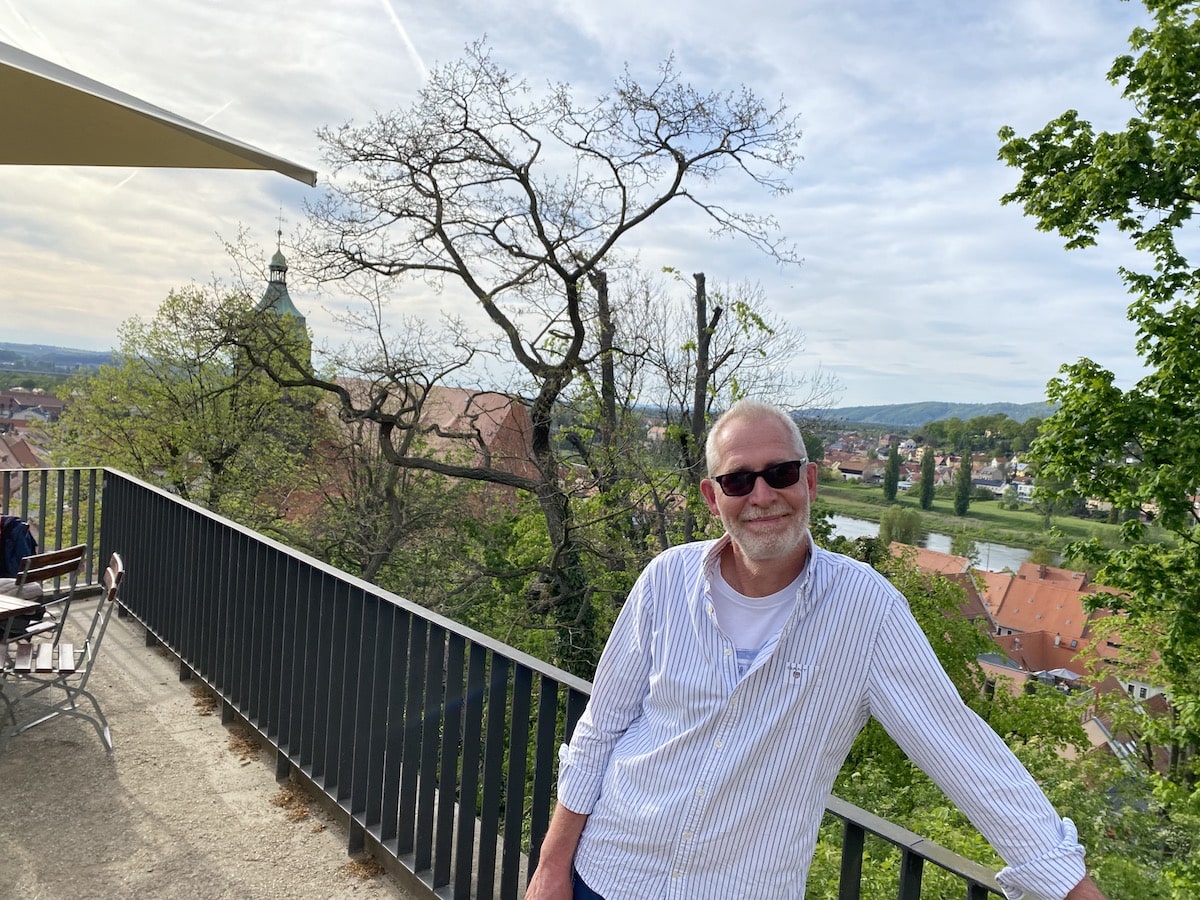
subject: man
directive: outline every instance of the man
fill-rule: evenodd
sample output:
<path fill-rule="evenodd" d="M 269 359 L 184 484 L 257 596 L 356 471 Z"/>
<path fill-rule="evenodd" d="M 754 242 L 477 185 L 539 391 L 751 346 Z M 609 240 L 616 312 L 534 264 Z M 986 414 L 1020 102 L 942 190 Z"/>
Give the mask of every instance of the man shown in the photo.
<path fill-rule="evenodd" d="M 715 422 L 708 438 L 703 496 L 726 530 L 724 538 L 670 548 L 645 568 L 619 617 L 598 665 L 590 704 L 560 756 L 559 799 L 526 900 L 801 898 L 827 795 L 858 731 L 872 715 L 975 823 L 1009 864 L 998 876 L 1010 898 L 1104 899 L 1086 874 L 1073 823 L 1059 818 L 1031 777 L 989 727 L 963 705 L 899 593 L 870 567 L 814 547 L 808 532 L 810 504 L 818 483 L 797 428 L 783 410 L 743 400 Z"/>

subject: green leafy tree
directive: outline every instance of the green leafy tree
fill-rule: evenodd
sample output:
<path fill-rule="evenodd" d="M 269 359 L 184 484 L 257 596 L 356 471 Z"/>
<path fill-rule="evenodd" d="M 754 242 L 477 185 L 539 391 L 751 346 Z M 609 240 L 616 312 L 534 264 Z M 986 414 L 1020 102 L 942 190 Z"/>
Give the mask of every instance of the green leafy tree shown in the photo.
<path fill-rule="evenodd" d="M 894 438 L 890 443 L 889 452 L 884 471 L 883 482 L 884 499 L 890 503 L 895 501 L 898 490 L 900 465 L 898 443 Z"/>
<path fill-rule="evenodd" d="M 111 465 L 167 488 L 188 500 L 264 529 L 275 519 L 270 498 L 279 498 L 294 486 L 316 431 L 309 401 L 299 392 L 288 396 L 268 376 L 223 342 L 220 323 L 244 315 L 254 304 L 248 297 L 214 288 L 194 287 L 170 293 L 149 322 L 136 317 L 122 324 L 113 363 L 71 379 L 63 393 L 71 400 L 52 432 L 53 458 L 61 464 Z"/>
<path fill-rule="evenodd" d="M 1061 408 L 1045 422 L 1033 450 L 1041 465 L 1038 488 L 1066 499 L 1073 493 L 1110 502 L 1116 510 L 1144 509 L 1178 539 L 1170 544 L 1142 542 L 1145 526 L 1138 518 L 1123 522 L 1125 542 L 1114 549 L 1092 542 L 1068 546 L 1065 552 L 1097 567 L 1097 579 L 1124 592 L 1119 598 L 1104 598 L 1125 613 L 1121 637 L 1149 667 L 1142 675 L 1169 688 L 1170 713 L 1145 717 L 1145 729 L 1138 732 L 1142 747 L 1156 748 L 1167 763 L 1146 775 L 1172 824 L 1200 822 L 1200 591 L 1200 533 L 1194 501 L 1200 481 L 1200 321 L 1200 266 L 1195 258 L 1192 218 L 1200 201 L 1200 140 L 1195 113 L 1200 84 L 1200 19 L 1196 2 L 1145 0 L 1154 27 L 1134 29 L 1129 40 L 1132 52 L 1117 58 L 1107 75 L 1134 111 L 1123 131 L 1096 131 L 1076 110 L 1069 110 L 1027 138 L 1003 128 L 1000 157 L 1022 172 L 1016 188 L 1003 199 L 1020 203 L 1041 230 L 1058 232 L 1070 249 L 1094 246 L 1108 226 L 1127 236 L 1152 264 L 1147 271 L 1119 270 L 1133 297 L 1128 314 L 1137 329 L 1137 349 L 1147 372 L 1130 390 L 1122 390 L 1112 372 L 1088 358 L 1063 366 L 1047 393 Z M 1177 887 L 1179 897 L 1200 893 L 1196 870 L 1194 833 L 1188 853 L 1173 848 L 1164 863 L 1165 881 Z"/>
<path fill-rule="evenodd" d="M 979 549 L 974 539 L 964 532 L 959 531 L 951 535 L 950 554 L 967 558 L 973 564 L 977 564 L 980 558 Z"/>
<path fill-rule="evenodd" d="M 1000 502 L 1001 508 L 1012 509 L 1016 509 L 1020 508 L 1019 491 L 1016 484 L 1011 483 L 1005 486 Z"/>
<path fill-rule="evenodd" d="M 920 513 L 915 510 L 899 506 L 894 506 L 885 510 L 881 517 L 879 533 L 879 538 L 885 547 L 893 542 L 916 545 L 926 536 Z"/>
<path fill-rule="evenodd" d="M 932 446 L 926 448 L 923 454 L 921 463 L 920 506 L 924 510 L 932 509 L 936 488 L 936 461 Z"/>
<path fill-rule="evenodd" d="M 969 451 L 961 457 L 960 467 L 955 477 L 954 508 L 955 515 L 962 517 L 966 515 L 969 509 L 972 492 L 972 463 Z"/>

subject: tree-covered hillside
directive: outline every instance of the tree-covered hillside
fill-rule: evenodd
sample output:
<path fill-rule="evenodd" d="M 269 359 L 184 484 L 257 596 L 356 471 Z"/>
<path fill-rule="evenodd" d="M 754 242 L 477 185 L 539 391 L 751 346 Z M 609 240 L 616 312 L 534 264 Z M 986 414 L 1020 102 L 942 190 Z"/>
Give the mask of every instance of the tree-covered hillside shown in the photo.
<path fill-rule="evenodd" d="M 867 424 L 910 427 L 919 427 L 929 422 L 955 418 L 965 420 L 988 415 L 1003 414 L 1016 421 L 1023 422 L 1031 418 L 1045 418 L 1054 411 L 1054 407 L 1044 402 L 1020 404 L 1003 402 L 972 404 L 931 401 L 905 404 L 845 407 L 823 410 L 806 410 L 801 413 L 804 417 L 814 419 L 836 420 L 850 424 Z"/>

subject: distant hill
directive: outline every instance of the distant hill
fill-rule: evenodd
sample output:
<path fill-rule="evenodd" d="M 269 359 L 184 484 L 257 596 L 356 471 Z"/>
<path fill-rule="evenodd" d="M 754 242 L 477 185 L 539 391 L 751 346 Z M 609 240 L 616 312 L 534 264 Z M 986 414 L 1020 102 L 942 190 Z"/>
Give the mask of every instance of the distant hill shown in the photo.
<path fill-rule="evenodd" d="M 1018 422 L 1023 422 L 1030 418 L 1047 418 L 1056 408 L 1045 402 L 1021 404 L 1002 402 L 972 404 L 928 401 L 915 403 L 871 406 L 845 407 L 826 410 L 809 410 L 799 413 L 807 418 L 840 421 L 849 424 L 866 424 L 917 428 L 929 422 L 955 418 L 966 420 L 977 417 L 1001 413 Z"/>
<path fill-rule="evenodd" d="M 93 369 L 112 361 L 112 353 L 65 348 L 47 345 L 5 343 L 0 341 L 0 372 L 52 374 L 60 375 L 80 369 Z"/>

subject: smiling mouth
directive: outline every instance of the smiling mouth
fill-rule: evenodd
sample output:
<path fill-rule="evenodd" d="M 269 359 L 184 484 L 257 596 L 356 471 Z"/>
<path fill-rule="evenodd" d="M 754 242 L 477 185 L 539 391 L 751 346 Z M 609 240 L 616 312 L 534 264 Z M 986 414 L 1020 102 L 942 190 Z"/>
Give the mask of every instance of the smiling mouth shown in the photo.
<path fill-rule="evenodd" d="M 777 513 L 773 514 L 757 516 L 749 518 L 743 518 L 741 521 L 745 524 L 768 523 L 782 521 L 785 517 L 785 513 Z"/>

